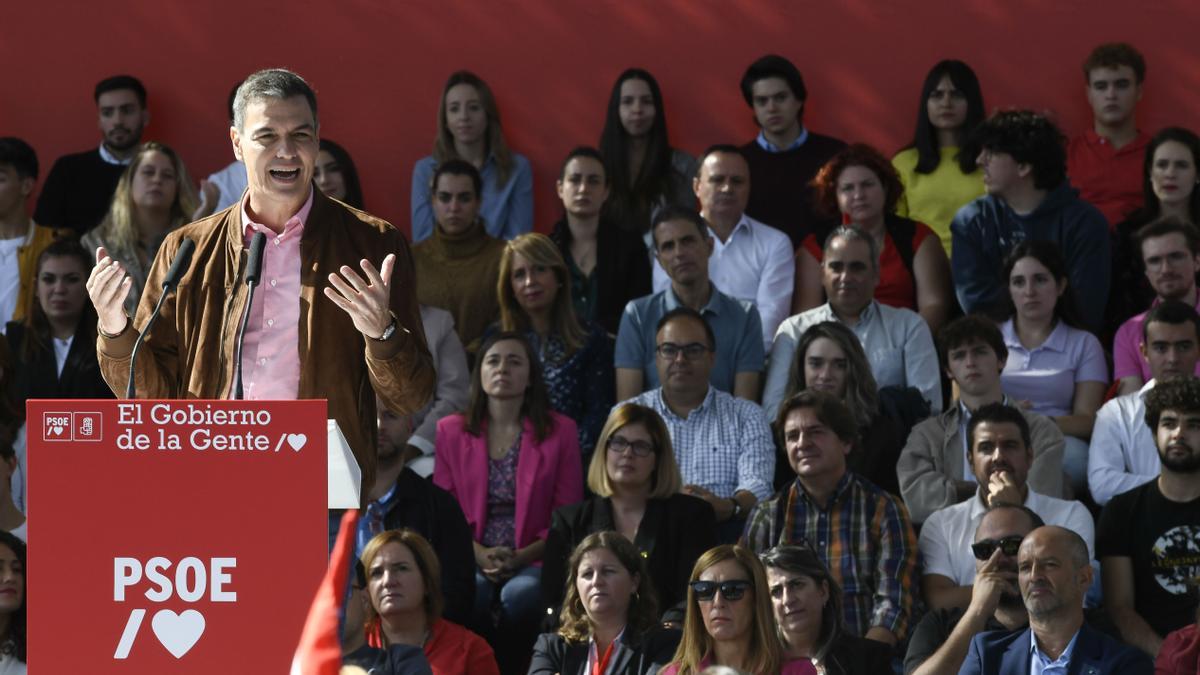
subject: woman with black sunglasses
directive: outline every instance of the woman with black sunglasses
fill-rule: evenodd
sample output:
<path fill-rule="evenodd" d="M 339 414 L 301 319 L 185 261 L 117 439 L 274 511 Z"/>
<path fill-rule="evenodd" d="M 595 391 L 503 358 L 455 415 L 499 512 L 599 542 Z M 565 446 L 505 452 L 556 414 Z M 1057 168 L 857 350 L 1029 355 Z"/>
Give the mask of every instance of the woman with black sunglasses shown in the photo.
<path fill-rule="evenodd" d="M 549 621 L 558 616 L 567 578 L 567 559 L 571 552 L 587 535 L 604 530 L 614 530 L 633 543 L 644 558 L 662 610 L 670 611 L 684 600 L 692 562 L 717 543 L 715 516 L 710 505 L 700 498 L 679 493 L 682 483 L 673 452 L 669 433 L 660 416 L 650 408 L 634 404 L 619 405 L 609 416 L 601 432 L 587 474 L 587 484 L 594 497 L 556 510 L 546 540 L 542 576 L 543 599 Z"/>
<path fill-rule="evenodd" d="M 706 668 L 716 665 L 725 666 L 756 675 L 815 675 L 816 670 L 807 658 L 788 660 L 777 633 L 763 566 L 747 548 L 733 545 L 723 545 L 709 550 L 697 560 L 691 577 L 682 639 L 673 660 L 661 671 L 662 675 L 697 675 Z"/>
<path fill-rule="evenodd" d="M 881 642 L 855 636 L 847 632 L 843 624 L 841 589 L 819 556 L 809 546 L 781 545 L 768 550 L 761 559 L 766 569 L 767 582 L 776 621 L 786 657 L 796 659 L 809 659 L 821 675 L 868 675 L 891 672 L 891 650 Z"/>

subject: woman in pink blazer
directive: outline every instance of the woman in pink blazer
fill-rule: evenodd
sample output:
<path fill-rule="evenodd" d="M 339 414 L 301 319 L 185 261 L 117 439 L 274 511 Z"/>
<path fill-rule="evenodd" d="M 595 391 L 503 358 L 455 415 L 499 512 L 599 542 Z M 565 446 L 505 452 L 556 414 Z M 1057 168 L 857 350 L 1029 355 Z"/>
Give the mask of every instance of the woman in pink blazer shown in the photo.
<path fill-rule="evenodd" d="M 541 559 L 553 510 L 582 499 L 582 472 L 576 425 L 572 420 L 551 410 L 537 361 L 524 337 L 516 333 L 501 331 L 484 342 L 472 378 L 467 411 L 442 418 L 437 425 L 434 483 L 453 494 L 459 501 L 473 531 L 477 567 L 475 611 L 477 623 L 536 629 L 540 596 Z"/>

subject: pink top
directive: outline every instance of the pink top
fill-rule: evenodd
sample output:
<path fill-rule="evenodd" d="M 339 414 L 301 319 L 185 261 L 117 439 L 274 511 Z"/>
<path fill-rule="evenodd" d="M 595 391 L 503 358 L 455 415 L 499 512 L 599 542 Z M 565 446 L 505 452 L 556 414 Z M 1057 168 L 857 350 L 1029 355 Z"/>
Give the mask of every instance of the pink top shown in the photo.
<path fill-rule="evenodd" d="M 1142 328 L 1147 312 L 1143 312 L 1125 321 L 1118 329 L 1114 337 L 1113 350 L 1114 367 L 1113 372 L 1113 379 L 1118 381 L 1124 377 L 1140 375 L 1144 383 L 1153 378 L 1149 365 L 1140 353 L 1140 346 L 1143 340 Z M 1200 362 L 1198 362 L 1195 371 L 1196 375 L 1200 376 Z M 1200 313 L 1200 301 L 1195 307 Z M 1156 299 L 1153 304 L 1157 305 L 1160 300 Z"/>
<path fill-rule="evenodd" d="M 779 672 L 782 675 L 816 675 L 816 670 L 809 659 L 801 658 L 791 660 L 785 662 Z M 680 668 L 679 664 L 672 662 L 659 671 L 659 675 L 677 675 Z M 699 665 L 701 670 L 712 665 L 710 658 L 704 658 Z"/>
<path fill-rule="evenodd" d="M 314 203 L 311 189 L 308 198 L 299 211 L 285 223 L 282 233 L 276 234 L 269 228 L 252 220 L 248 210 L 248 194 L 242 204 L 242 220 L 247 248 L 255 231 L 267 235 L 267 244 L 264 248 L 262 273 L 248 317 L 242 355 L 243 382 L 246 400 L 293 400 L 297 398 L 300 373 L 300 365 L 298 352 L 301 284 L 300 243 L 306 221 Z"/>

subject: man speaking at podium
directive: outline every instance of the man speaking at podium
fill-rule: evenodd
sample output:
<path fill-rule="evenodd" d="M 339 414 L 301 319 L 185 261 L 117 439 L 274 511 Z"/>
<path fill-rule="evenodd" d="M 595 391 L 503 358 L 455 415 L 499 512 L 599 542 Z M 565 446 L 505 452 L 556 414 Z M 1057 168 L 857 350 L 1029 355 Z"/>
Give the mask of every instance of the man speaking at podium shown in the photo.
<path fill-rule="evenodd" d="M 415 293 L 411 254 L 405 238 L 390 224 L 324 196 L 312 183 L 318 150 L 317 104 L 314 92 L 300 76 L 286 70 L 274 69 L 252 73 L 237 90 L 230 136 L 235 156 L 246 164 L 249 188 L 237 204 L 179 229 L 166 237 L 153 264 L 134 322 L 121 309 L 132 281 L 101 247 L 86 287 L 99 315 L 98 355 L 104 379 L 118 396 L 124 394 L 134 343 L 163 292 L 162 283 L 185 237 L 196 242 L 193 258 L 145 339 L 134 368 L 136 395 L 142 398 L 230 398 L 234 390 L 234 364 L 238 330 L 248 296 L 244 278 L 252 236 L 259 231 L 266 235 L 260 282 L 249 311 L 241 361 L 245 398 L 269 400 L 328 398 L 328 414 L 338 422 L 362 470 L 362 484 L 369 487 L 374 481 L 376 445 L 376 394 L 390 410 L 403 415 L 419 410 L 432 393 L 436 376 L 424 338 Z M 386 253 L 378 268 L 369 260 Z"/>

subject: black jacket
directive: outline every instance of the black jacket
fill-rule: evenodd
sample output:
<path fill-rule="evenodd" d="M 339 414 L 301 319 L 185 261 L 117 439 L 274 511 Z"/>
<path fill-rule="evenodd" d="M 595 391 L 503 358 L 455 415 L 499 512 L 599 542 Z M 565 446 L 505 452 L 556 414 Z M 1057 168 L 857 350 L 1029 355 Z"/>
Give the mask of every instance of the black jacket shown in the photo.
<path fill-rule="evenodd" d="M 682 494 L 675 494 L 663 499 L 650 499 L 633 543 L 644 556 L 656 593 L 660 613 L 685 599 L 687 583 L 696 560 L 703 552 L 717 545 L 715 515 L 709 504 L 702 499 Z M 557 617 L 564 596 L 568 573 L 568 559 L 575 546 L 593 532 L 616 530 L 609 498 L 593 497 L 582 502 L 562 507 L 554 512 L 548 533 L 543 561 L 542 582 L 543 601 L 551 616 Z"/>
<path fill-rule="evenodd" d="M 621 229 L 611 223 L 602 221 L 597 232 L 597 257 L 596 266 L 592 274 L 596 281 L 597 291 L 593 317 L 578 317 L 581 321 L 589 318 L 600 325 L 610 334 L 616 335 L 624 308 L 629 301 L 652 293 L 652 275 L 649 257 L 644 242 L 639 235 Z M 570 259 L 571 234 L 565 219 L 555 224 L 551 236 L 566 260 Z"/>
<path fill-rule="evenodd" d="M 30 360 L 26 360 L 24 353 L 26 340 L 31 338 L 24 323 L 13 322 L 7 323 L 7 339 L 13 366 L 9 395 L 23 415 L 25 400 L 30 399 L 50 399 L 61 398 L 84 399 L 100 398 L 107 399 L 114 398 L 113 393 L 101 375 L 96 354 L 96 340 L 86 317 L 80 324 L 72 341 L 61 375 L 58 374 L 53 344 L 48 344 Z M 91 326 L 95 326 L 93 317 Z"/>
<path fill-rule="evenodd" d="M 614 650 L 610 668 L 607 672 L 611 675 L 645 675 L 656 672 L 672 660 L 681 637 L 680 632 L 675 630 L 653 629 L 644 635 L 624 635 L 622 640 Z M 589 648 L 589 643 L 569 643 L 556 633 L 546 633 L 539 636 L 534 647 L 528 675 L 590 675 L 586 670 Z"/>

